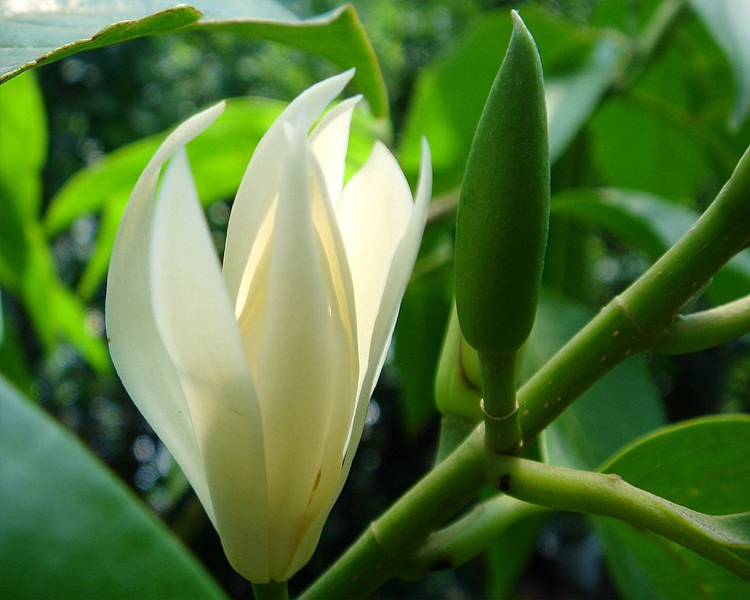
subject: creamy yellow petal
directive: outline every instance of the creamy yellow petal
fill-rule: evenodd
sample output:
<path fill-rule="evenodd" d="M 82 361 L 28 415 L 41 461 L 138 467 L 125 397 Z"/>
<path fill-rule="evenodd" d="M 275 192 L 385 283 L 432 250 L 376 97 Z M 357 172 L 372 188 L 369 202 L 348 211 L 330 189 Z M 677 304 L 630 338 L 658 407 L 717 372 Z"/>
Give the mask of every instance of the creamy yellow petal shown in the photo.
<path fill-rule="evenodd" d="M 269 532 L 271 577 L 280 577 L 288 568 L 294 549 L 304 533 L 305 512 L 319 483 L 327 436 L 336 402 L 345 394 L 350 393 L 346 333 L 330 299 L 329 266 L 313 224 L 310 192 L 311 154 L 305 130 L 293 130 L 281 177 L 277 210 L 272 238 L 266 295 L 258 329 L 242 332 L 246 336 L 261 336 L 257 386 L 264 427 L 269 498 Z"/>
<path fill-rule="evenodd" d="M 426 220 L 430 200 L 432 180 L 429 147 L 423 139 L 420 175 L 413 212 L 405 233 L 395 253 L 372 337 L 370 360 L 358 398 L 358 402 L 350 437 L 336 490 L 326 505 L 306 532 L 304 537 L 298 546 L 293 560 L 283 579 L 294 573 L 307 563 L 317 545 L 325 522 L 348 476 L 354 455 L 360 440 L 369 400 L 382 367 L 398 314 L 398 309 L 415 262 Z"/>
<path fill-rule="evenodd" d="M 395 158 L 382 143 L 376 142 L 371 154 L 362 169 L 351 178 L 343 192 L 341 201 L 337 211 L 337 217 L 345 247 L 353 281 L 357 318 L 360 364 L 368 365 L 372 335 L 394 255 L 406 232 L 414 206 L 408 184 Z"/>
<path fill-rule="evenodd" d="M 151 304 L 148 261 L 154 204 L 154 194 L 158 176 L 163 163 L 186 143 L 207 128 L 222 112 L 224 107 L 223 103 L 196 115 L 182 124 L 165 140 L 147 166 L 134 188 L 123 216 L 114 246 L 108 275 L 105 316 L 111 356 L 116 369 L 131 398 L 154 430 L 176 459 L 193 487 L 212 521 L 216 521 L 186 401 L 175 370 L 157 330 Z"/>
<path fill-rule="evenodd" d="M 217 255 L 197 195 L 185 152 L 181 149 L 166 169 L 155 212 L 150 254 L 151 294 L 156 324 L 179 377 L 188 404 L 199 449 L 201 453 L 218 529 L 226 554 L 235 569 L 253 581 L 263 581 L 269 578 L 266 481 L 263 436 L 260 411 L 239 331 L 222 275 Z"/>
<path fill-rule="evenodd" d="M 345 160 L 348 146 L 351 120 L 354 109 L 363 96 L 356 96 L 342 102 L 325 114 L 310 136 L 311 146 L 322 168 L 331 204 L 334 210 L 338 206 L 344 181 L 345 167 Z"/>
<path fill-rule="evenodd" d="M 298 127 L 306 132 L 326 107 L 343 89 L 355 73 L 352 69 L 312 86 L 295 99 L 285 110 L 263 137 L 256 149 L 241 182 L 232 210 L 228 228 L 223 270 L 236 315 L 241 314 L 251 283 L 252 277 L 266 245 L 270 229 L 262 230 L 262 226 L 273 203 L 278 194 L 282 166 L 284 162 L 284 123 Z"/>

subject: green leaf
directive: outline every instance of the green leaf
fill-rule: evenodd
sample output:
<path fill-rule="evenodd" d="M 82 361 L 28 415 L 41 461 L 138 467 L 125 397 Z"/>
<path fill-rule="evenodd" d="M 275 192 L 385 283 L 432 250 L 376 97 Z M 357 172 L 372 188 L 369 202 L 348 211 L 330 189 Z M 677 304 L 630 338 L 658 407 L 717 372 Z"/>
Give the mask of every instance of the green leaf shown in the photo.
<path fill-rule="evenodd" d="M 52 236 L 71 226 L 76 219 L 83 215 L 104 211 L 92 257 L 86 267 L 78 286 L 78 294 L 86 300 L 92 296 L 104 278 L 122 212 L 132 189 L 145 166 L 165 136 L 161 133 L 124 146 L 107 155 L 101 162 L 83 169 L 70 178 L 51 201 L 45 216 L 44 225 L 48 236 Z M 285 103 L 263 98 L 230 99 L 224 114 L 205 133 L 191 141 L 187 146 L 191 167 L 194 173 L 200 199 L 205 206 L 234 196 L 256 145 L 285 107 Z M 366 110 L 357 109 L 353 117 L 347 163 L 347 177 L 359 169 L 367 159 L 375 138 L 376 123 Z"/>
<path fill-rule="evenodd" d="M 643 192 L 603 188 L 568 190 L 554 196 L 551 207 L 553 214 L 564 215 L 601 228 L 631 245 L 644 251 L 652 262 L 656 260 L 683 235 L 689 230 L 699 217 L 699 213 L 692 209 Z M 720 304 L 728 302 L 750 293 L 750 253 L 745 251 L 732 259 L 714 278 L 706 293 L 713 303 Z"/>
<path fill-rule="evenodd" d="M 0 378 L 0 453 L 3 457 L 0 472 L 0 566 L 0 595 L 7 598 L 224 598 L 219 588 L 191 555 L 160 521 L 156 519 L 118 479 L 71 434 Z"/>
<path fill-rule="evenodd" d="M 634 357 L 618 366 L 596 383 L 563 413 L 545 432 L 549 463 L 565 466 L 588 469 L 594 468 L 620 447 L 646 432 L 661 426 L 665 421 L 659 395 L 648 374 L 647 366 L 643 357 Z M 593 317 L 592 311 L 583 305 L 556 292 L 542 288 L 534 330 L 526 348 L 521 379 L 525 380 L 540 368 L 543 364 Z"/>
<path fill-rule="evenodd" d="M 416 174 L 419 162 L 419 143 L 423 135 L 429 139 L 432 153 L 435 191 L 441 193 L 460 184 L 474 133 L 486 99 L 507 47 L 511 29 L 511 20 L 506 10 L 481 16 L 482 20 L 453 49 L 423 72 L 417 81 L 413 100 L 407 111 L 404 132 L 399 149 L 402 164 L 409 175 Z M 538 45 L 545 75 L 546 97 L 549 119 L 550 158 L 552 162 L 559 158 L 595 108 L 616 74 L 618 64 L 624 52 L 620 37 L 605 32 L 577 27 L 527 7 L 521 14 Z"/>
<path fill-rule="evenodd" d="M 693 510 L 712 515 L 725 515 L 750 511 L 750 492 L 746 483 L 750 480 L 750 419 L 746 416 L 723 416 L 703 418 L 667 427 L 645 437 L 625 448 L 606 464 L 602 470 L 618 474 L 633 485 Z M 603 534 L 608 563 L 625 598 L 662 597 L 671 598 L 722 599 L 746 598 L 750 592 L 750 584 L 692 552 L 655 535 L 647 534 L 622 523 L 606 519 L 596 519 L 597 526 Z M 741 549 L 735 543 L 747 545 L 750 541 L 750 515 L 707 519 L 715 535 L 725 536 L 725 547 L 748 563 L 750 559 L 750 548 Z M 640 587 L 632 590 L 628 585 L 635 572 Z"/>
<path fill-rule="evenodd" d="M 213 2 L 206 0 L 195 0 L 188 5 L 175 3 L 171 0 L 122 0 L 114 4 L 105 0 L 88 0 L 82 8 L 77 3 L 51 4 L 42 0 L 30 0 L 22 3 L 10 3 L 4 7 L 0 28 L 0 83 L 28 69 L 55 61 L 78 52 L 157 33 L 203 29 L 226 31 L 291 45 L 323 57 L 342 68 L 357 67 L 355 80 L 369 101 L 374 115 L 380 117 L 388 117 L 388 103 L 382 75 L 374 52 L 353 6 L 348 4 L 328 13 L 308 19 L 300 19 L 275 0 Z"/>
<path fill-rule="evenodd" d="M 731 64 L 735 79 L 736 95 L 734 110 L 731 117 L 730 126 L 736 130 L 742 125 L 750 111 L 750 37 L 747 32 L 750 21 L 750 0 L 690 0 L 692 7 L 699 16 L 712 36 L 725 53 Z"/>

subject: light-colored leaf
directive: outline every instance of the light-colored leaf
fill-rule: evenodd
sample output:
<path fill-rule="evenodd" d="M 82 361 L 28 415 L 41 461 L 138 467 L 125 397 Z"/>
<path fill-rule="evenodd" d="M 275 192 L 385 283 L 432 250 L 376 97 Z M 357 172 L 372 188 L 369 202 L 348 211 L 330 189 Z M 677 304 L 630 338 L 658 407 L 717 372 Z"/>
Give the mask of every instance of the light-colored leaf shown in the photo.
<path fill-rule="evenodd" d="M 196 0 L 183 5 L 173 0 L 120 0 L 114 3 L 107 0 L 84 0 L 53 2 L 42 0 L 8 0 L 0 8 L 0 83 L 28 69 L 57 60 L 81 51 L 109 45 L 144 36 L 171 31 L 202 30 L 227 31 L 291 45 L 323 57 L 342 68 L 357 67 L 355 80 L 370 103 L 373 113 L 378 117 L 388 117 L 388 104 L 382 74 L 371 45 L 352 5 L 348 4 L 328 13 L 308 19 L 300 19 L 275 0 L 228 1 Z"/>

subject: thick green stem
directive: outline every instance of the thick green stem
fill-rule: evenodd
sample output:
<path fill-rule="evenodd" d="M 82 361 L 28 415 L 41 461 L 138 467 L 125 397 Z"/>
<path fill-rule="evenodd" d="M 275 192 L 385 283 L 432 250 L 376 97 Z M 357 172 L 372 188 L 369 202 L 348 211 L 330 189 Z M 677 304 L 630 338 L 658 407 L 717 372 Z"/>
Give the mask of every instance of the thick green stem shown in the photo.
<path fill-rule="evenodd" d="M 745 544 L 746 539 L 734 540 L 735 531 L 725 531 L 724 519 L 693 511 L 628 484 L 619 475 L 596 473 L 554 466 L 515 457 L 487 454 L 488 476 L 502 492 L 518 499 L 549 508 L 618 518 L 641 528 L 645 528 L 696 552 L 746 579 L 750 579 L 750 565 L 729 550 L 738 541 Z"/>
<path fill-rule="evenodd" d="M 511 352 L 479 352 L 483 396 L 482 405 L 485 428 L 485 441 L 489 449 L 494 452 L 501 453 L 510 451 L 521 442 L 521 430 L 516 399 L 516 351 Z"/>
<path fill-rule="evenodd" d="M 651 352 L 663 354 L 680 354 L 698 351 L 726 343 L 750 332 L 750 294 L 733 302 L 708 310 L 684 316 L 678 315 L 665 334 L 656 346 L 650 349 Z"/>
<path fill-rule="evenodd" d="M 267 583 L 252 583 L 253 592 L 255 600 L 288 600 L 288 589 L 287 582 L 275 582 L 274 581 Z"/>

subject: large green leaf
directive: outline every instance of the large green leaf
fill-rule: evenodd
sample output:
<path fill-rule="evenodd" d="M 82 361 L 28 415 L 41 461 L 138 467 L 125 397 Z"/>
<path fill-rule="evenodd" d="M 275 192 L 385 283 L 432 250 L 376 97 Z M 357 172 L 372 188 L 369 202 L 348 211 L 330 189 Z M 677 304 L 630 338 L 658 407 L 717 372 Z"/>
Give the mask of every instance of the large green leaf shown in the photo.
<path fill-rule="evenodd" d="M 460 184 L 474 133 L 489 90 L 505 53 L 510 36 L 511 21 L 507 11 L 483 15 L 481 22 L 441 59 L 425 70 L 417 81 L 413 100 L 407 112 L 405 128 L 399 151 L 403 166 L 409 174 L 416 174 L 419 162 L 419 143 L 423 135 L 429 139 L 432 152 L 435 191 L 443 192 Z M 544 68 L 549 119 L 550 157 L 553 162 L 560 156 L 596 107 L 601 97 L 612 82 L 623 54 L 621 39 L 609 33 L 578 27 L 526 7 L 522 14 L 537 43 Z"/>
<path fill-rule="evenodd" d="M 45 216 L 45 229 L 48 236 L 60 233 L 82 215 L 104 211 L 93 254 L 79 283 L 78 294 L 85 299 L 90 298 L 101 283 L 106 272 L 119 221 L 130 193 L 141 172 L 164 138 L 163 133 L 124 146 L 106 156 L 101 163 L 84 168 L 68 180 L 51 201 Z M 203 134 L 187 144 L 191 167 L 194 173 L 200 199 L 206 205 L 233 197 L 257 143 L 285 107 L 285 103 L 263 98 L 229 99 L 225 113 Z M 349 151 L 347 155 L 347 177 L 360 168 L 368 156 L 375 138 L 375 122 L 366 110 L 355 110 L 352 124 Z"/>
<path fill-rule="evenodd" d="M 736 97 L 734 109 L 730 123 L 733 128 L 739 128 L 746 118 L 750 109 L 750 36 L 748 32 L 750 21 L 750 0 L 690 0 L 691 4 L 717 43 L 724 51 L 731 63 L 735 79 Z"/>
<path fill-rule="evenodd" d="M 217 585 L 170 531 L 147 510 L 129 490 L 72 435 L 31 402 L 24 398 L 0 377 L 0 453 L 2 460 L 0 471 L 0 559 L 0 595 L 6 598 L 123 598 L 224 598 Z"/>
<path fill-rule="evenodd" d="M 750 419 L 746 415 L 703 418 L 665 428 L 643 438 L 625 448 L 604 466 L 604 471 L 618 474 L 633 485 L 691 509 L 712 515 L 723 515 L 750 511 L 750 445 Z M 750 594 L 750 584 L 705 559 L 682 547 L 614 520 L 597 519 L 597 525 L 603 535 L 609 566 L 624 597 L 638 599 L 659 597 L 710 600 L 745 598 Z M 736 519 L 716 521 L 722 527 L 741 527 L 736 533 L 748 535 L 748 520 Z M 750 556 L 735 547 L 734 552 L 747 562 Z"/>
<path fill-rule="evenodd" d="M 594 225 L 644 251 L 653 262 L 684 235 L 700 216 L 697 211 L 652 195 L 637 191 L 601 188 L 568 190 L 556 195 L 552 202 L 552 213 L 563 215 Z M 732 259 L 715 277 L 705 294 L 716 304 L 725 303 L 750 293 L 750 252 L 745 251 Z"/>
<path fill-rule="evenodd" d="M 369 41 L 353 7 L 347 4 L 334 11 L 309 19 L 300 19 L 275 0 L 256 0 L 252 2 L 195 0 L 188 5 L 172 0 L 120 0 L 115 3 L 104 0 L 84 0 L 79 2 L 51 3 L 40 0 L 28 0 L 20 2 L 11 1 L 4 4 L 0 16 L 0 83 L 28 69 L 60 59 L 80 51 L 105 46 L 156 33 L 202 29 L 228 31 L 291 45 L 321 56 L 342 68 L 357 67 L 355 79 L 370 103 L 373 113 L 378 117 L 386 117 L 388 113 L 386 91 L 378 63 Z"/>
<path fill-rule="evenodd" d="M 634 357 L 613 369 L 580 397 L 545 431 L 549 463 L 587 469 L 595 467 L 626 443 L 664 423 L 664 416 L 659 395 L 648 374 L 647 366 L 643 357 Z M 522 380 L 534 373 L 561 347 L 593 317 L 593 313 L 581 304 L 551 290 L 542 290 L 534 329 L 525 350 L 522 374 Z"/>

